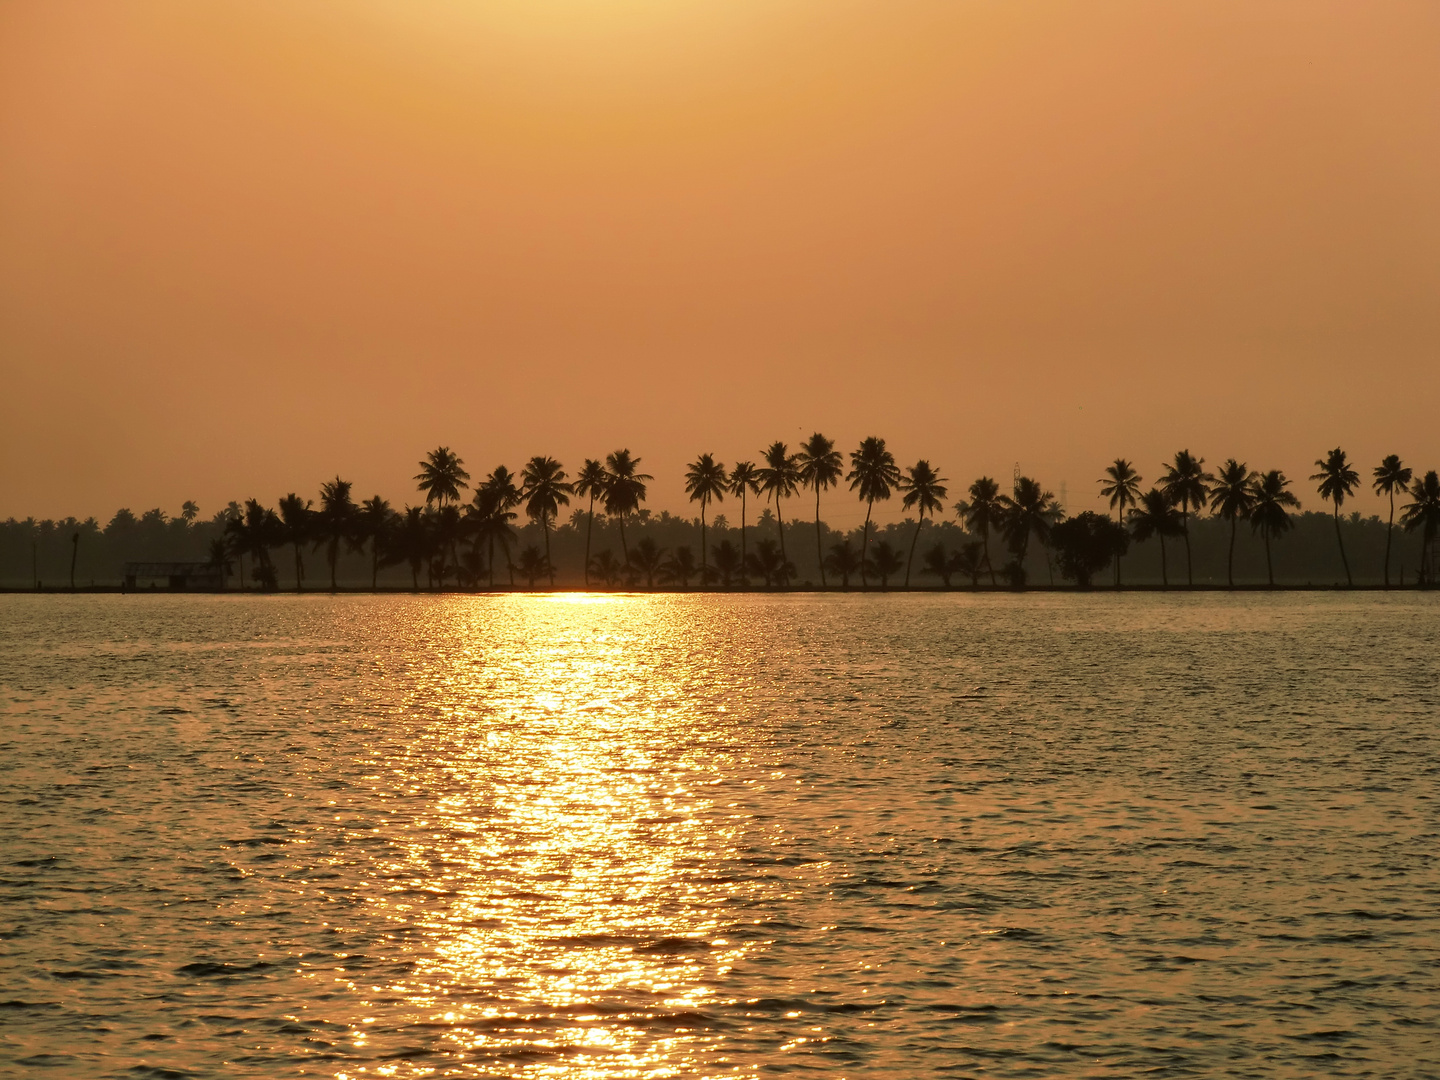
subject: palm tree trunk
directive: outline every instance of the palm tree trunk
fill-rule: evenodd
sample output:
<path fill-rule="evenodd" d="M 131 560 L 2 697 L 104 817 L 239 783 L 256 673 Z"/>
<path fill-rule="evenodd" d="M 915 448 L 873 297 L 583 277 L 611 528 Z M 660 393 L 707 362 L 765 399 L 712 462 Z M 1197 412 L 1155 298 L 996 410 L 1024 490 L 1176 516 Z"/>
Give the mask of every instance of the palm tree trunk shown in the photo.
<path fill-rule="evenodd" d="M 70 588 L 73 592 L 75 588 L 75 576 L 76 562 L 78 558 L 78 554 L 79 532 L 72 534 L 72 558 L 70 566 Z"/>
<path fill-rule="evenodd" d="M 1387 527 L 1387 539 L 1384 570 L 1384 581 L 1386 589 L 1390 588 L 1389 567 L 1393 529 L 1394 505 L 1394 493 L 1393 488 L 1390 492 L 1390 512 L 1389 523 Z"/>
<path fill-rule="evenodd" d="M 701 499 L 702 551 L 702 588 L 708 583 L 708 560 L 707 549 L 708 539 L 706 517 L 706 505 L 707 499 Z"/>
<path fill-rule="evenodd" d="M 377 591 L 378 571 L 378 545 L 379 537 L 378 534 L 372 538 L 372 592 Z"/>
<path fill-rule="evenodd" d="M 742 525 L 741 530 L 742 552 L 742 556 L 740 568 L 740 575 L 742 582 L 745 578 L 746 574 L 746 489 L 742 484 L 740 495 L 742 502 Z"/>
<path fill-rule="evenodd" d="M 1162 554 L 1162 588 L 1168 591 L 1168 568 L 1166 550 L 1164 535 L 1160 534 L 1160 539 Z"/>
<path fill-rule="evenodd" d="M 816 488 L 816 524 L 817 560 L 822 581 L 822 588 L 828 587 L 825 573 L 823 553 L 823 546 L 821 532 L 820 509 L 820 487 L 817 481 Z"/>
<path fill-rule="evenodd" d="M 906 569 L 905 584 L 906 589 L 910 588 L 911 570 L 911 565 L 913 562 L 913 557 L 918 541 L 918 537 L 923 526 L 923 506 L 919 513 L 919 518 L 907 559 Z"/>
<path fill-rule="evenodd" d="M 1271 556 L 1271 552 L 1270 537 L 1268 531 L 1264 533 L 1267 563 L 1267 575 L 1270 588 L 1274 589 L 1273 566 Z"/>
<path fill-rule="evenodd" d="M 1182 513 L 1183 529 L 1186 552 L 1187 578 L 1187 586 L 1193 588 L 1193 567 L 1191 555 L 1191 550 L 1190 539 L 1188 531 L 1188 502 Z"/>
<path fill-rule="evenodd" d="M 489 537 L 488 544 L 488 576 L 490 589 L 493 591 L 495 586 L 494 575 L 494 534 Z"/>
<path fill-rule="evenodd" d="M 1342 559 L 1347 578 L 1347 586 L 1353 588 L 1353 580 L 1343 544 L 1343 537 L 1341 533 L 1340 524 L 1338 515 L 1339 505 L 1338 498 L 1335 503 L 1334 516 L 1334 520 L 1337 539 Z"/>
<path fill-rule="evenodd" d="M 862 534 L 862 555 L 861 564 L 862 590 L 868 589 L 868 577 L 866 561 L 866 557 L 868 550 L 868 530 L 871 518 L 871 511 L 873 507 L 873 497 L 867 501 L 867 513 Z"/>
<path fill-rule="evenodd" d="M 587 589 L 590 588 L 590 563 L 591 541 L 593 528 L 595 492 L 592 490 L 590 495 L 589 514 L 587 526 L 584 574 L 584 578 Z M 493 583 L 493 571 L 492 573 L 492 585 Z"/>
<path fill-rule="evenodd" d="M 332 582 L 332 592 L 337 591 L 337 573 L 338 549 L 339 543 L 338 539 L 333 539 L 327 549 L 327 558 L 330 570 Z"/>
<path fill-rule="evenodd" d="M 1227 566 L 1227 573 L 1228 587 L 1234 589 L 1233 574 L 1233 559 L 1236 536 L 1236 529 L 1238 521 L 1238 516 L 1232 516 L 1231 520 L 1232 528 L 1229 546 L 1229 552 Z"/>
<path fill-rule="evenodd" d="M 626 565 L 629 566 L 628 545 L 626 541 L 624 523 L 626 514 L 623 511 L 619 516 L 619 524 L 622 542 L 622 550 L 624 554 Z"/>
<path fill-rule="evenodd" d="M 551 559 L 551 553 L 548 530 L 548 517 L 542 514 L 541 521 L 545 544 L 546 561 L 551 588 L 553 589 L 555 584 L 554 569 Z"/>
<path fill-rule="evenodd" d="M 989 545 L 989 526 L 987 520 L 982 529 L 983 552 L 986 568 L 991 579 L 992 589 L 998 586 L 990 556 Z"/>
<path fill-rule="evenodd" d="M 303 567 L 301 554 L 299 544 L 295 543 L 293 546 L 295 556 L 296 572 L 296 591 L 300 592 L 302 587 L 303 573 Z"/>
<path fill-rule="evenodd" d="M 780 492 L 777 487 L 775 494 L 775 503 L 777 524 L 782 565 L 787 561 L 785 547 L 783 532 L 783 518 L 781 514 L 780 501 Z"/>

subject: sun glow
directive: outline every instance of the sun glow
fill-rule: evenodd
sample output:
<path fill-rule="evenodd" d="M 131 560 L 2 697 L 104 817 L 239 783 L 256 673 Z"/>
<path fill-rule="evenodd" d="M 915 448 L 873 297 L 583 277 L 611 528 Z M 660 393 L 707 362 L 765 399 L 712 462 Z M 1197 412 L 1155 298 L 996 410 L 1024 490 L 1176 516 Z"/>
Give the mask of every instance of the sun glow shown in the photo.
<path fill-rule="evenodd" d="M 459 1053 L 554 1052 L 556 1058 L 520 1070 L 526 1076 L 602 1077 L 683 1075 L 699 1046 L 690 1015 L 704 1009 L 721 978 L 756 945 L 721 933 L 720 914 L 743 891 L 739 882 L 714 879 L 706 868 L 734 857 L 736 829 L 713 797 L 713 734 L 689 703 L 685 685 L 699 674 L 638 660 L 637 641 L 673 638 L 671 602 L 656 598 L 566 593 L 473 602 L 457 633 L 485 630 L 487 652 L 451 666 L 435 696 L 451 704 L 426 743 L 413 749 L 416 775 L 443 760 L 452 778 L 447 797 L 431 804 L 387 876 L 398 884 L 384 902 L 398 932 L 413 936 L 414 974 L 387 990 L 406 995 L 423 1023 L 442 1026 Z M 673 1016 L 673 1031 L 659 1038 L 653 1031 L 656 1010 Z"/>

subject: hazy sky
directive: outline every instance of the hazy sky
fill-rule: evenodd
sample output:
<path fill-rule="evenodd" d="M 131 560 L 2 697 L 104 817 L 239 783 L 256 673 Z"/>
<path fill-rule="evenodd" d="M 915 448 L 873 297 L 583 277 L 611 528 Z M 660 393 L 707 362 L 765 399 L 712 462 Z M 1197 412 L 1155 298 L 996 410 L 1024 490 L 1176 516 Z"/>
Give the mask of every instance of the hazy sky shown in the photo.
<path fill-rule="evenodd" d="M 709 449 L 727 462 L 819 428 L 849 448 L 869 433 L 886 437 L 903 464 L 927 456 L 958 488 L 983 472 L 1008 479 L 1016 464 L 1084 509 L 1113 456 L 1134 457 L 1147 480 L 1176 448 L 1287 470 L 1311 507 L 1310 462 L 1338 443 L 1368 468 L 1387 452 L 1440 469 L 1440 3 L 1018 2 L 951 0 L 426 0 L 123 3 L 7 0 L 0 24 L 0 515 L 81 516 L 199 500 L 206 517 L 228 499 L 310 492 L 336 472 L 399 503 L 412 498 L 416 459 L 439 442 L 455 447 L 475 473 L 549 452 L 568 465 L 625 445 L 656 475 L 651 505 L 679 511 L 683 463 Z M 864 517 L 848 497 L 828 498 L 835 524 Z"/>

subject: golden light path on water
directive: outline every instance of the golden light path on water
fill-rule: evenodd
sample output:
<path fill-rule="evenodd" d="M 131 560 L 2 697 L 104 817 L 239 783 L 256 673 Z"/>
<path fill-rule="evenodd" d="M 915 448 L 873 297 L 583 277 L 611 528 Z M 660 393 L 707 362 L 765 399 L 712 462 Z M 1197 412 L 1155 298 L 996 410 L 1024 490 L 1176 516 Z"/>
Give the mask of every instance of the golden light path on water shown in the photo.
<path fill-rule="evenodd" d="M 528 1077 L 678 1076 L 717 1035 L 694 1031 L 720 980 L 757 944 L 719 937 L 739 882 L 712 871 L 739 857 L 735 840 L 743 826 L 714 805 L 717 768 L 733 769 L 741 750 L 713 724 L 727 709 L 692 693 L 704 674 L 674 661 L 685 654 L 690 615 L 640 596 L 554 594 L 516 606 L 519 623 L 498 643 L 492 606 L 453 613 L 452 638 L 427 690 L 449 707 L 407 757 L 414 783 L 430 787 L 437 763 L 448 776 L 447 794 L 435 800 L 428 835 L 410 840 L 405 863 L 390 872 L 413 875 L 410 887 L 445 899 L 442 908 L 428 907 L 422 924 L 432 953 L 418 962 L 408 996 L 462 1053 L 499 1057 L 516 1051 Z M 470 987 L 504 988 L 508 1004 L 463 1004 Z M 416 907 L 398 899 L 389 903 L 396 922 L 410 924 Z M 656 1037 L 657 1018 L 674 1033 Z M 548 1049 L 555 1061 L 532 1060 Z"/>

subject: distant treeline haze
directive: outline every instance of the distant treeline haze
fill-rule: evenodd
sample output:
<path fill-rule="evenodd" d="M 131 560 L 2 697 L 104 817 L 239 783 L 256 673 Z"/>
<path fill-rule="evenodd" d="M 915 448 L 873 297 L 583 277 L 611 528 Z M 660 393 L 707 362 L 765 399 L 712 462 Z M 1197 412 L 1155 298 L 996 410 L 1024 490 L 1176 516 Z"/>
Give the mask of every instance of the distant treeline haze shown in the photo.
<path fill-rule="evenodd" d="M 118 584 L 128 561 L 194 561 L 217 568 L 229 587 L 596 588 L 815 586 L 835 588 L 1008 587 L 1069 582 L 1078 585 L 1426 584 L 1435 581 L 1440 532 L 1440 482 L 1434 469 L 1420 474 L 1391 454 L 1361 476 L 1340 448 L 1322 455 L 1310 480 L 1324 512 L 1304 512 L 1287 476 L 1230 459 L 1212 470 L 1185 449 L 1147 482 L 1131 461 L 1116 458 L 1098 481 L 1111 513 L 1067 516 L 1039 481 L 1020 475 L 1007 485 L 987 476 L 956 488 L 926 459 L 902 469 L 880 438 L 868 438 L 846 456 L 819 432 L 794 451 L 777 441 L 752 460 L 726 465 L 705 453 L 686 466 L 686 490 L 698 514 L 691 519 L 645 509 L 649 476 L 628 449 L 585 461 L 573 476 L 553 457 L 533 456 L 517 474 L 502 465 L 476 480 L 458 455 L 442 445 L 420 461 L 414 505 L 394 505 L 380 496 L 362 498 L 338 475 L 312 496 L 289 493 L 270 506 L 258 498 L 232 503 L 205 519 L 193 501 L 178 516 L 121 509 L 108 521 L 9 519 L 0 526 L 0 580 L 12 587 Z M 823 520 L 824 504 L 836 498 L 859 499 L 866 523 L 848 531 L 832 530 Z M 1365 482 L 1389 503 L 1386 518 L 1344 512 L 1345 502 Z M 901 523 L 876 525 L 872 511 L 895 498 L 908 515 Z"/>

